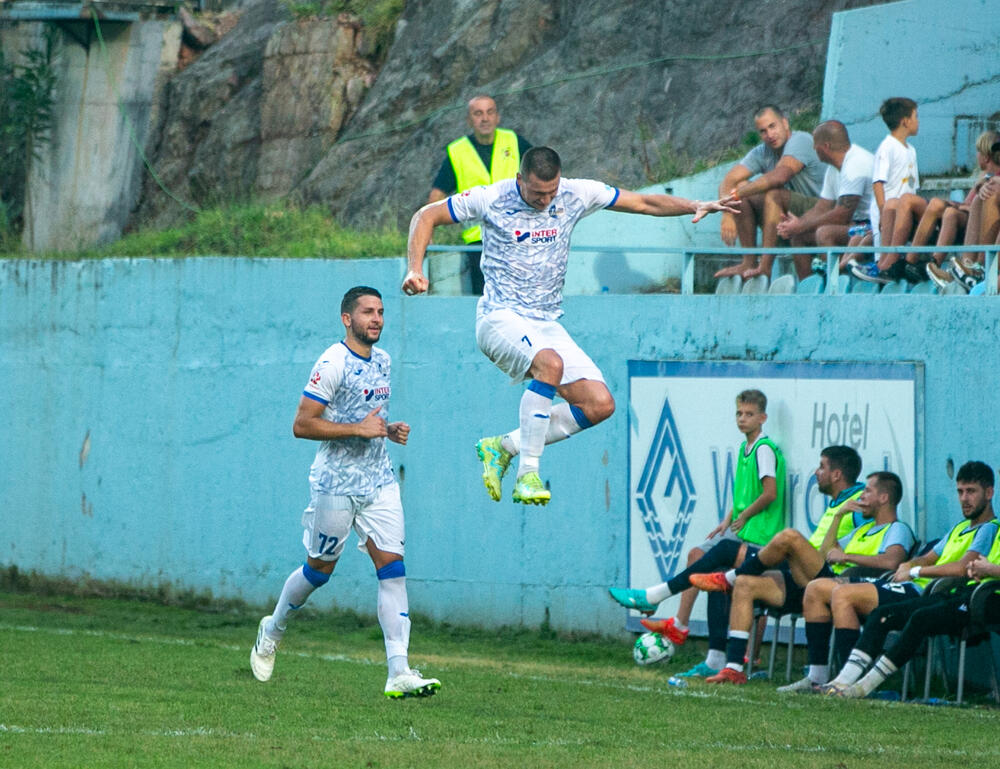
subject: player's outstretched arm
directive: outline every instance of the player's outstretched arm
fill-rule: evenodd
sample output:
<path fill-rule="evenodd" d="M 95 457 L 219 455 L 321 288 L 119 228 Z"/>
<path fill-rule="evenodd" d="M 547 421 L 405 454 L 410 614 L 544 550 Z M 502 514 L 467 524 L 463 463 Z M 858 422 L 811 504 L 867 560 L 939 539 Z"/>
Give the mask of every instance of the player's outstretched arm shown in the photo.
<path fill-rule="evenodd" d="M 619 196 L 611 210 L 623 212 L 665 217 L 693 214 L 692 222 L 697 222 L 709 213 L 720 212 L 739 213 L 739 201 L 731 195 L 715 201 L 697 201 L 665 194 L 646 194 L 620 189 Z"/>
<path fill-rule="evenodd" d="M 434 227 L 454 223 L 445 200 L 423 206 L 411 217 L 407 248 L 408 271 L 402 284 L 402 289 L 408 296 L 426 292 L 430 283 L 422 271 L 426 250 L 431 241 Z"/>

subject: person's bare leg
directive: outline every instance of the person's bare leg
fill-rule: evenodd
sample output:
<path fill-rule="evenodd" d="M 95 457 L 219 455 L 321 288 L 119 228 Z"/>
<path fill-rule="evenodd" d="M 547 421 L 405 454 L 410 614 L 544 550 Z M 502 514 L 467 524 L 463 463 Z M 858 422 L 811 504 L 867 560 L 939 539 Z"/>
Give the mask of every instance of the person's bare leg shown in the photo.
<path fill-rule="evenodd" d="M 929 201 L 924 213 L 919 219 L 911 241 L 912 246 L 924 246 L 928 245 L 935 229 L 942 220 L 944 213 L 949 210 L 954 210 L 945 198 L 934 198 Z M 910 264 L 918 264 L 923 260 L 920 254 L 913 252 L 907 254 L 906 259 Z"/>

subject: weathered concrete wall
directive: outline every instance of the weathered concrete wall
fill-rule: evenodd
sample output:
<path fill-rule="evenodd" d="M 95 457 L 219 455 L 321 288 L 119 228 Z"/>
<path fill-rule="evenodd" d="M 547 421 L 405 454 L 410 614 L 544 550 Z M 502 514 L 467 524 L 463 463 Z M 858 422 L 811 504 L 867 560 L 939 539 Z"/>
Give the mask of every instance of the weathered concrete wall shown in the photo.
<path fill-rule="evenodd" d="M 26 214 L 23 241 L 29 250 L 69 250 L 118 239 L 138 198 L 143 169 L 138 147 L 144 147 L 156 107 L 154 97 L 164 75 L 176 66 L 181 27 L 175 22 L 149 20 L 132 23 L 103 22 L 101 29 L 106 48 L 106 55 L 90 25 L 78 25 L 80 34 L 92 41 L 87 48 L 63 32 L 57 56 L 57 82 L 54 126 L 50 144 L 44 148 L 28 182 Z M 20 25 L 40 29 L 41 23 Z"/>
<path fill-rule="evenodd" d="M 919 168 L 923 175 L 947 173 L 956 165 L 975 169 L 975 152 L 971 148 L 976 136 L 987 127 L 996 127 L 1000 118 L 1000 62 L 996 42 L 1000 37 L 1000 20 L 994 0 L 905 0 L 907 1 L 833 14 L 823 96 L 823 119 L 836 118 L 847 124 L 852 140 L 874 151 L 888 131 L 877 110 L 884 99 L 895 96 L 908 96 L 919 103 L 920 133 L 912 142 L 917 149 Z"/>
<path fill-rule="evenodd" d="M 569 296 L 565 324 L 603 369 L 620 408 L 611 420 L 545 453 L 555 501 L 544 509 L 488 501 L 472 447 L 477 437 L 512 428 L 522 388 L 512 387 L 474 347 L 474 298 L 401 297 L 397 289 L 405 267 L 401 259 L 344 262 L 205 258 L 84 262 L 0 261 L 0 563 L 54 574 L 123 579 L 149 585 L 170 582 L 261 602 L 276 595 L 287 572 L 301 559 L 300 522 L 313 446 L 290 435 L 293 412 L 315 356 L 342 334 L 337 307 L 344 289 L 363 282 L 385 293 L 387 323 L 382 344 L 394 357 L 393 417 L 412 423 L 410 445 L 392 448 L 408 517 L 408 572 L 413 611 L 436 619 L 485 625 L 538 624 L 547 616 L 555 627 L 620 632 L 623 614 L 606 599 L 605 586 L 627 582 L 627 360 L 921 361 L 925 367 L 925 496 L 923 503 L 929 533 L 944 527 L 958 512 L 946 465 L 974 458 L 1000 463 L 994 431 L 984 416 L 1000 411 L 1000 397 L 988 376 L 1000 368 L 1000 319 L 995 300 L 983 297 L 895 296 Z M 373 611 L 375 588 L 367 558 L 350 547 L 330 586 L 317 595 L 317 603 Z"/>

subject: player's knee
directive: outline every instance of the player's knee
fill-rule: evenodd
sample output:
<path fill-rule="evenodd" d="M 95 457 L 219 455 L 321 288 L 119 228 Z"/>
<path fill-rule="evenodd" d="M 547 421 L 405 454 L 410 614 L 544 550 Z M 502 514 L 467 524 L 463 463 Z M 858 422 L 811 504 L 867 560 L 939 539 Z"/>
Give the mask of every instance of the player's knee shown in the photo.
<path fill-rule="evenodd" d="M 844 227 L 837 225 L 827 225 L 819 227 L 816 231 L 816 241 L 818 246 L 830 246 L 841 245 L 845 239 L 845 234 Z"/>
<path fill-rule="evenodd" d="M 536 354 L 532 362 L 530 373 L 535 379 L 557 385 L 561 382 L 563 374 L 563 360 L 559 354 L 551 349 L 543 349 Z"/>
<path fill-rule="evenodd" d="M 849 584 L 839 585 L 832 590 L 830 597 L 830 602 L 831 608 L 835 613 L 841 611 L 852 610 L 854 605 L 854 597 Z"/>
<path fill-rule="evenodd" d="M 745 575 L 738 575 L 736 578 L 732 587 L 732 601 L 736 602 L 742 600 L 752 600 L 754 596 L 754 588 L 755 580 Z"/>
<path fill-rule="evenodd" d="M 595 424 L 605 420 L 612 416 L 615 410 L 615 402 L 613 396 L 606 389 L 595 397 L 590 405 L 591 414 L 588 415 L 591 422 Z"/>
<path fill-rule="evenodd" d="M 687 557 L 687 565 L 689 566 L 699 559 L 704 555 L 704 551 L 699 548 L 695 547 L 690 550 Z"/>
<path fill-rule="evenodd" d="M 933 198 L 928 202 L 927 210 L 936 214 L 939 214 L 948 209 L 947 202 L 944 198 Z"/>

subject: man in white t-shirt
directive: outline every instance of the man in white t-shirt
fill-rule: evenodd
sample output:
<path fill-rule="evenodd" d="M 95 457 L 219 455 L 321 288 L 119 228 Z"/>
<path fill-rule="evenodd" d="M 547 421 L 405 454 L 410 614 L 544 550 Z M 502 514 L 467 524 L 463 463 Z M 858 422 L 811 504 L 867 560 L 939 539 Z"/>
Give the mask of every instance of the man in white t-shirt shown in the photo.
<path fill-rule="evenodd" d="M 814 147 L 819 158 L 828 165 L 819 201 L 800 217 L 790 213 L 786 214 L 778 225 L 778 235 L 789 240 L 792 246 L 833 246 L 846 245 L 849 239 L 848 230 L 854 225 L 869 224 L 868 215 L 872 192 L 873 155 L 861 146 L 851 144 L 846 127 L 840 121 L 830 120 L 819 124 L 813 131 Z M 812 261 L 810 255 L 796 255 L 794 259 L 799 280 L 810 275 Z"/>
<path fill-rule="evenodd" d="M 358 285 L 347 292 L 341 301 L 341 320 L 347 332 L 344 339 L 328 348 L 318 359 L 301 396 L 293 427 L 294 436 L 319 442 L 309 475 L 310 502 L 302 517 L 307 559 L 288 576 L 273 612 L 260 620 L 257 638 L 250 655 L 252 673 L 258 681 L 267 682 L 272 675 L 276 653 L 289 620 L 314 591 L 328 582 L 352 529 L 358 536 L 360 550 L 368 553 L 376 569 L 378 584 L 377 616 L 383 632 L 388 665 L 384 694 L 391 698 L 432 696 L 440 686 L 438 679 L 426 679 L 407 665 L 410 628 L 404 562 L 404 519 L 399 489 L 386 448 L 386 439 L 405 446 L 410 430 L 408 423 L 387 421 L 390 395 L 390 356 L 376 345 L 384 326 L 384 309 L 380 293 L 374 288 Z"/>
<path fill-rule="evenodd" d="M 695 223 L 712 211 L 737 211 L 730 201 L 699 202 L 662 194 L 645 194 L 622 190 L 591 180 L 561 178 L 561 158 L 549 147 L 535 147 L 524 153 L 517 178 L 473 188 L 422 208 L 412 217 L 408 247 L 408 271 L 401 288 L 410 295 L 426 292 L 430 285 L 421 268 L 435 226 L 480 221 L 483 241 L 482 264 L 486 287 L 477 307 L 476 337 L 480 348 L 494 364 L 515 381 L 529 380 L 519 407 L 519 428 L 506 434 L 483 438 L 476 445 L 484 468 L 483 481 L 492 500 L 500 501 L 502 479 L 513 456 L 520 456 L 512 500 L 526 504 L 546 504 L 552 495 L 539 476 L 539 460 L 545 445 L 562 440 L 611 416 L 615 403 L 598 368 L 558 322 L 572 230 L 581 218 L 601 209 L 661 216 L 692 214 Z M 556 393 L 565 401 L 553 405 Z"/>
<path fill-rule="evenodd" d="M 720 224 L 720 234 L 724 243 L 732 247 L 738 241 L 743 247 L 756 247 L 756 229 L 761 228 L 761 246 L 769 249 L 778 245 L 777 225 L 785 212 L 801 215 L 816 203 L 824 176 L 825 166 L 814 150 L 812 137 L 806 131 L 792 131 L 788 119 L 777 106 L 767 105 L 758 110 L 754 117 L 755 128 L 761 141 L 727 172 L 719 187 L 720 196 L 735 194 L 743 203 L 738 214 L 723 213 Z M 774 255 L 760 255 L 759 264 L 756 255 L 745 255 L 740 263 L 723 268 L 714 273 L 717 278 L 739 275 L 746 280 L 761 274 L 770 278 Z"/>

